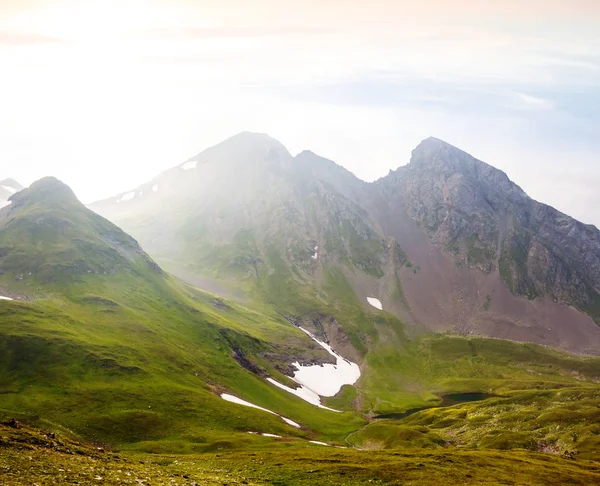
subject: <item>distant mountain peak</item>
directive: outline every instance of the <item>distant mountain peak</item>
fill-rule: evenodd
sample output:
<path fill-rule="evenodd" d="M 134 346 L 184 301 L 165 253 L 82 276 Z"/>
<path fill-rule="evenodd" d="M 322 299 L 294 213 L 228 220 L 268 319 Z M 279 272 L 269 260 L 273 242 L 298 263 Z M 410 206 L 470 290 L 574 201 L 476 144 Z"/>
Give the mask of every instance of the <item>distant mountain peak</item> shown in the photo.
<path fill-rule="evenodd" d="M 454 159 L 459 158 L 474 158 L 469 154 L 445 141 L 435 137 L 429 137 L 422 141 L 412 152 L 411 163 L 436 162 L 450 162 Z"/>
<path fill-rule="evenodd" d="M 199 153 L 187 161 L 186 164 L 195 162 L 200 163 L 207 162 L 209 163 L 233 161 L 237 161 L 236 165 L 241 166 L 262 161 L 273 162 L 289 161 L 293 158 L 286 147 L 280 142 L 267 134 L 245 131 L 237 134 Z"/>
<path fill-rule="evenodd" d="M 290 155 L 286 147 L 278 140 L 267 134 L 247 131 L 243 131 L 227 139 L 217 146 L 225 145 L 230 146 L 235 145 L 246 150 L 256 148 L 274 149 L 275 150 L 284 152 L 286 155 Z"/>
<path fill-rule="evenodd" d="M 11 178 L 7 178 L 0 181 L 0 208 L 1 208 L 10 204 L 9 200 L 12 195 L 22 190 L 23 186 L 15 180 Z"/>
<path fill-rule="evenodd" d="M 23 186 L 18 182 L 14 179 L 10 178 L 6 178 L 6 179 L 0 181 L 0 186 L 6 186 L 16 190 L 22 190 Z"/>

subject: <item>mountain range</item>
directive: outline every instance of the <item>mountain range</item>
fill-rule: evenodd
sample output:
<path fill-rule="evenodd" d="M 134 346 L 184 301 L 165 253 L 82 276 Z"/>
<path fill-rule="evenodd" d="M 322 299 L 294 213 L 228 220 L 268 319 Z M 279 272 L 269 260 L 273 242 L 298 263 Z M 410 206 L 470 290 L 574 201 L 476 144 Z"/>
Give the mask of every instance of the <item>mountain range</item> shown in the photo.
<path fill-rule="evenodd" d="M 0 185 L 12 188 L 0 213 L 0 471 L 0 482 L 11 484 L 74 482 L 209 484 L 399 484 L 404 480 L 421 484 L 456 482 L 479 484 L 546 484 L 550 481 L 596 484 L 600 445 L 600 232 L 530 198 L 499 170 L 436 138 L 425 139 L 413 152 L 410 163 L 368 184 L 333 162 L 308 151 L 292 156 L 282 144 L 266 135 L 244 132 L 204 151 L 133 190 L 85 207 L 66 184 L 49 176 L 23 189 L 10 179 Z"/>
<path fill-rule="evenodd" d="M 333 162 L 305 150 L 294 158 L 282 144 L 266 135 L 245 132 L 214 146 L 132 191 L 89 206 L 133 235 L 159 262 L 178 276 L 210 289 L 269 302 L 283 313 L 292 311 L 283 292 L 307 297 L 304 304 L 294 303 L 297 312 L 310 309 L 313 300 L 332 306 L 324 286 L 333 273 L 349 287 L 349 297 L 368 307 L 367 298 L 377 299 L 386 311 L 408 324 L 423 325 L 429 329 L 539 343 L 579 353 L 600 354 L 600 232 L 532 199 L 503 172 L 436 138 L 425 139 L 413 152 L 411 162 L 372 184 L 366 183 Z"/>

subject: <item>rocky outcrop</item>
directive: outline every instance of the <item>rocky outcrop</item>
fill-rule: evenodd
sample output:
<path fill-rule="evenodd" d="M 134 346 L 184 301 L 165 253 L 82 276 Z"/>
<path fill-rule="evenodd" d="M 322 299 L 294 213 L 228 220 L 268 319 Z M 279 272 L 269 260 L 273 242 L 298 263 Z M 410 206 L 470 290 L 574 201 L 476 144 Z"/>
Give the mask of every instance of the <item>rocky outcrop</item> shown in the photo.
<path fill-rule="evenodd" d="M 414 150 L 410 164 L 399 169 L 375 184 L 392 207 L 401 208 L 426 231 L 433 241 L 442 245 L 462 263 L 487 273 L 498 271 L 508 287 L 514 294 L 531 298 L 547 295 L 560 302 L 575 305 L 584 310 L 591 310 L 598 301 L 598 291 L 600 287 L 600 233 L 595 227 L 585 225 L 546 205 L 533 200 L 503 172 L 438 139 L 431 138 L 424 141 Z"/>

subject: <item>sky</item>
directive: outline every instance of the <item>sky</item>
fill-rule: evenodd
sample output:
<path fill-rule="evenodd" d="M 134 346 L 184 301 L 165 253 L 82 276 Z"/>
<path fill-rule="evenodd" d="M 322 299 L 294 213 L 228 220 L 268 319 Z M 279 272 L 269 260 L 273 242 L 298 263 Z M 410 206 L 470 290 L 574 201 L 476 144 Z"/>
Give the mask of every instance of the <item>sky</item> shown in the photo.
<path fill-rule="evenodd" d="M 531 196 L 588 223 L 600 226 L 600 4 L 597 0 L 422 0 L 418 2 L 395 0 L 252 0 L 0 0 L 0 178 L 13 177 L 25 185 L 50 174 L 68 183 L 85 203 L 132 189 L 166 169 L 243 130 L 266 133 L 281 141 L 294 154 L 307 149 L 338 162 L 364 180 L 372 181 L 409 162 L 412 148 L 429 135 L 440 138 L 503 170 Z"/>

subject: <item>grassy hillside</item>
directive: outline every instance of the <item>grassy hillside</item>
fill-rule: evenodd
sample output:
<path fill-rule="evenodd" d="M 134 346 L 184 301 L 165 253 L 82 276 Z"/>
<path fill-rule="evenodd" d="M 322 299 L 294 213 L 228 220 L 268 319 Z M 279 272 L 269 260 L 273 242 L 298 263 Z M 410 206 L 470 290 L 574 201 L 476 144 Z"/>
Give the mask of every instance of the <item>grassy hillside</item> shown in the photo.
<path fill-rule="evenodd" d="M 65 426 L 93 441 L 125 444 L 156 440 L 179 440 L 196 445 L 197 450 L 238 430 L 241 444 L 251 442 L 248 430 L 281 434 L 311 436 L 313 429 L 341 437 L 361 423 L 361 419 L 318 409 L 268 384 L 263 378 L 245 368 L 250 367 L 284 380 L 279 370 L 286 370 L 294 359 L 327 359 L 327 354 L 285 320 L 278 320 L 238 307 L 184 285 L 161 271 L 132 239 L 110 223 L 83 207 L 66 187 L 54 180 L 46 180 L 19 194 L 2 223 L 0 238 L 2 250 L 0 290 L 22 300 L 2 301 L 0 308 L 0 408 L 30 420 L 40 417 Z M 226 402 L 217 395 L 226 391 L 302 423 L 303 430 L 294 429 L 274 415 Z"/>
<path fill-rule="evenodd" d="M 600 470 L 597 463 L 581 460 L 575 461 L 546 454 L 522 452 L 451 450 L 429 451 L 411 449 L 400 452 L 346 450 L 290 441 L 272 441 L 257 449 L 240 452 L 210 452 L 199 455 L 144 455 L 97 449 L 59 432 L 52 438 L 45 436 L 49 428 L 38 429 L 27 427 L 16 431 L 0 424 L 0 482 L 11 486 L 37 484 L 185 484 L 208 485 L 239 484 L 255 485 L 274 484 L 296 486 L 320 484 L 353 486 L 370 484 L 389 485 L 435 485 L 439 484 L 492 485 L 500 484 L 523 485 L 570 484 L 592 485 L 600 483 Z"/>
<path fill-rule="evenodd" d="M 323 266 L 318 289 L 302 278 L 306 269 L 291 270 L 285 258 L 272 249 L 247 286 L 248 301 L 244 306 L 193 288 L 164 272 L 127 234 L 82 206 L 66 187 L 54 180 L 44 180 L 21 193 L 0 214 L 0 293 L 16 300 L 0 300 L 0 421 L 14 417 L 28 425 L 19 431 L 2 428 L 0 470 L 10 484 L 47 483 L 54 476 L 87 484 L 102 478 L 112 481 L 142 478 L 158 482 L 180 478 L 182 482 L 271 484 L 428 484 L 448 482 L 483 484 L 544 484 L 555 479 L 593 485 L 598 480 L 598 456 L 600 359 L 566 354 L 545 347 L 471 336 L 435 335 L 405 324 L 387 312 L 366 309 L 347 276 L 352 267 Z M 361 380 L 323 403 L 344 413 L 319 409 L 265 382 L 268 375 L 288 384 L 292 362 L 326 362 L 330 356 L 290 322 L 304 326 L 361 366 Z M 300 423 L 301 429 L 289 425 L 276 415 L 224 401 L 219 395 L 226 392 Z M 481 393 L 482 400 L 448 406 L 444 394 Z M 32 426 L 59 433 L 59 441 L 47 442 Z M 426 408 L 399 419 L 379 417 L 416 408 Z M 325 441 L 332 446 L 369 449 L 362 451 L 319 446 L 309 440 Z M 92 448 L 89 444 L 122 451 L 117 456 Z M 82 470 L 81 457 L 90 457 Z"/>

